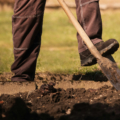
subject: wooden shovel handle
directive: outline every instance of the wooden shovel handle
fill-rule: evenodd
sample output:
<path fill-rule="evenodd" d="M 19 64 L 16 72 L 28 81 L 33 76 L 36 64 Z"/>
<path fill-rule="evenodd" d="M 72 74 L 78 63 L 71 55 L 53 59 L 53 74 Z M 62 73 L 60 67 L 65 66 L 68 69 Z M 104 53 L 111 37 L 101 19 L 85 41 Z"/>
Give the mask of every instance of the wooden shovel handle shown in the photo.
<path fill-rule="evenodd" d="M 102 57 L 98 50 L 96 48 L 91 41 L 81 26 L 76 19 L 72 13 L 69 9 L 65 2 L 63 1 L 65 0 L 58 0 L 58 1 L 62 7 L 69 18 L 78 32 L 81 37 L 87 46 L 88 48 L 94 56 L 98 59 L 100 59 Z"/>

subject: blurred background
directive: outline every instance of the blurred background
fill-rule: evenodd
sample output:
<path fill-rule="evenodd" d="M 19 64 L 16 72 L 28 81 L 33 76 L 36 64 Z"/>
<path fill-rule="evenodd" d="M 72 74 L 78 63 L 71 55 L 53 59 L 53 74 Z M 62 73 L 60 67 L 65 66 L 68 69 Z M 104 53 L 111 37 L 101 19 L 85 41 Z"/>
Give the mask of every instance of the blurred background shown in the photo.
<path fill-rule="evenodd" d="M 0 0 L 0 10 L 7 10 L 13 8 L 14 4 L 14 1 L 16 0 Z M 100 0 L 101 9 L 105 8 L 106 4 L 110 6 L 114 6 L 115 7 L 116 5 L 116 9 L 118 7 L 120 7 L 120 0 Z M 46 7 L 58 7 L 59 5 L 60 4 L 56 1 L 58 0 L 47 0 Z M 69 6 L 70 7 L 75 7 L 75 2 L 74 1 L 76 0 L 65 0 L 66 2 Z"/>
<path fill-rule="evenodd" d="M 81 73 L 83 74 L 87 72 L 94 72 L 99 70 L 100 69 L 97 64 L 91 67 L 81 67 L 80 64 L 79 54 L 78 53 L 77 46 L 76 31 L 64 12 L 60 7 L 59 3 L 55 0 L 47 0 L 44 18 L 42 40 L 41 51 L 38 58 L 37 67 L 37 72 L 46 72 L 46 71 L 54 73 Z M 13 12 L 14 0 L 0 0 L 0 73 L 6 72 L 10 72 L 10 67 L 14 60 L 13 53 L 12 31 L 12 21 L 11 16 L 12 18 Z M 120 0 L 100 0 L 100 6 L 103 24 L 103 40 L 105 41 L 111 38 L 113 38 L 117 39 L 120 44 Z M 65 0 L 68 5 L 75 16 L 76 17 L 76 8 L 74 0 Z M 119 67 L 120 67 L 120 49 L 118 49 L 118 50 L 113 56 Z"/>

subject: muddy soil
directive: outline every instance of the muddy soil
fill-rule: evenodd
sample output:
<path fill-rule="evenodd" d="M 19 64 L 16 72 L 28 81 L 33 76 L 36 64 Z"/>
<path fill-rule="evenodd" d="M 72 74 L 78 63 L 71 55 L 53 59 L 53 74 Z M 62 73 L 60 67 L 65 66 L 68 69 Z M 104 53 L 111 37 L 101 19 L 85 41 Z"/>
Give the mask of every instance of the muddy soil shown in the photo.
<path fill-rule="evenodd" d="M 34 91 L 22 93 L 18 93 L 13 95 L 2 94 L 0 97 L 0 120 L 119 120 L 120 118 L 120 91 L 117 91 L 112 87 L 106 85 L 98 89 L 90 89 L 86 90 L 83 88 L 78 89 L 74 89 L 70 88 L 66 90 L 60 88 L 56 89 L 53 93 L 47 93 L 49 94 L 43 96 L 40 91 L 40 89 Z"/>

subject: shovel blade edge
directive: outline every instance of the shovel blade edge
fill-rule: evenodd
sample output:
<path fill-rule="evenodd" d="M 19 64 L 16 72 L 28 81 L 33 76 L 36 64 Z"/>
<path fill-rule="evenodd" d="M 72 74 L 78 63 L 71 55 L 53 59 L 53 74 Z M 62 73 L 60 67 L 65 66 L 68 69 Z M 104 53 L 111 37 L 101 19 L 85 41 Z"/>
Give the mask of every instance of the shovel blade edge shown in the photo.
<path fill-rule="evenodd" d="M 120 70 L 115 62 L 113 62 L 107 58 L 103 57 L 102 56 L 102 60 L 97 60 L 97 61 L 100 66 L 102 70 L 102 71 L 111 83 L 115 88 L 116 90 L 120 90 Z"/>

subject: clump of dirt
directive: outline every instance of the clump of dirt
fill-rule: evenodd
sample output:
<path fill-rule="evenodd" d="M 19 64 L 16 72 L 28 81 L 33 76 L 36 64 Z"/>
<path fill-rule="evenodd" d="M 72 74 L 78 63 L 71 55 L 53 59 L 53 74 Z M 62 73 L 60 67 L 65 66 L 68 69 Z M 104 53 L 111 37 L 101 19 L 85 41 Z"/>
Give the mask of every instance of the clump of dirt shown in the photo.
<path fill-rule="evenodd" d="M 2 94 L 0 97 L 0 120 L 116 120 L 120 119 L 120 91 L 116 91 L 113 87 L 105 86 L 102 87 L 98 89 L 90 89 L 86 90 L 83 88 L 78 89 L 74 89 L 70 88 L 66 90 L 62 89 L 56 89 L 56 92 L 47 94 L 43 96 L 40 91 L 40 89 L 34 91 L 22 93 L 11 95 Z"/>

